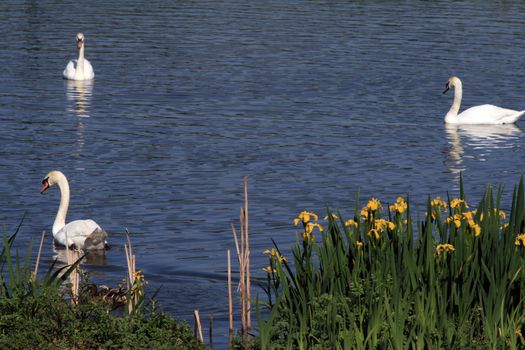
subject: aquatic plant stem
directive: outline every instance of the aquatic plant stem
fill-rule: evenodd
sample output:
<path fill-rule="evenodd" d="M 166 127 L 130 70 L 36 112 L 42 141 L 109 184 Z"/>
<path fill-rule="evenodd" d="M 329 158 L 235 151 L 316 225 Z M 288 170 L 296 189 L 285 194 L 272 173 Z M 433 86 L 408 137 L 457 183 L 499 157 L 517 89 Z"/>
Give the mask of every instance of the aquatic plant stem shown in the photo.
<path fill-rule="evenodd" d="M 45 229 L 42 233 L 39 248 L 35 265 L 35 268 L 33 274 L 33 281 L 37 281 L 36 280 L 37 277 L 39 264 L 42 248 L 45 235 Z"/>
<path fill-rule="evenodd" d="M 131 242 L 129 236 L 129 232 L 126 228 L 126 234 L 127 242 L 124 247 L 125 249 L 126 259 L 128 271 L 127 289 L 130 297 L 133 297 L 133 300 L 128 300 L 128 313 L 131 314 L 134 308 L 134 305 L 138 304 L 138 295 L 136 294 L 130 293 L 133 287 L 133 283 L 135 274 L 135 256 L 132 251 L 132 247 Z"/>
<path fill-rule="evenodd" d="M 249 222 L 248 199 L 248 178 L 246 175 L 244 178 L 244 199 L 245 231 L 245 246 L 246 252 L 245 256 L 246 260 L 246 301 L 246 319 L 247 333 L 250 333 L 251 325 L 251 306 L 250 299 L 251 295 L 250 288 L 250 258 L 249 235 Z"/>
<path fill-rule="evenodd" d="M 239 265 L 241 264 L 241 255 L 238 241 L 237 234 L 235 228 L 233 224 L 231 224 L 231 226 L 233 234 L 236 247 L 237 254 Z"/>
<path fill-rule="evenodd" d="M 241 307 L 241 334 L 244 338 L 246 330 L 246 315 L 245 292 L 245 244 L 244 213 L 242 208 L 240 208 L 240 216 L 239 216 L 241 232 L 241 245 L 240 266 L 239 271 L 240 277 L 240 281 Z"/>
<path fill-rule="evenodd" d="M 78 270 L 78 264 L 74 269 L 70 275 L 71 287 L 71 300 L 73 304 L 77 304 L 78 302 L 80 278 L 80 274 Z M 73 265 L 79 260 L 80 256 L 79 251 L 75 249 L 68 249 L 66 253 L 67 255 L 67 261 L 68 265 Z"/>
<path fill-rule="evenodd" d="M 228 248 L 227 252 L 228 264 L 227 262 L 228 268 L 227 272 L 228 282 L 228 292 L 229 314 L 229 340 L 228 342 L 230 346 L 231 344 L 232 337 L 233 331 L 233 307 L 232 298 L 231 277 L 231 258 L 230 251 Z"/>
<path fill-rule="evenodd" d="M 199 311 L 200 310 L 194 310 L 195 329 L 195 334 L 196 338 L 198 334 L 199 337 L 199 340 L 204 343 L 202 329 L 200 320 Z"/>

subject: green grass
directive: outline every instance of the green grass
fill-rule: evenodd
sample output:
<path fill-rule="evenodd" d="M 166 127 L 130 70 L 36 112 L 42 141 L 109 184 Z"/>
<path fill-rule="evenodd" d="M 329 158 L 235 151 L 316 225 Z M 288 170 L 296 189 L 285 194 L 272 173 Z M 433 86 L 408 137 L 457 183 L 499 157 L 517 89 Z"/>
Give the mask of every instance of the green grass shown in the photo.
<path fill-rule="evenodd" d="M 266 290 L 267 302 L 257 308 L 267 307 L 270 313 L 263 319 L 260 311 L 258 320 L 260 348 L 266 349 L 524 349 L 525 317 L 525 247 L 515 238 L 525 230 L 524 188 L 523 179 L 514 190 L 510 213 L 500 213 L 501 189 L 495 192 L 489 186 L 476 208 L 468 207 L 461 185 L 460 200 L 448 198 L 445 203 L 429 198 L 423 220 L 413 220 L 409 200 L 404 199 L 389 208 L 371 200 L 361 209 L 357 198 L 355 212 L 350 222 L 329 213 L 323 233 L 314 224 L 319 223 L 314 215 L 305 212 L 295 220 L 303 229 L 289 259 L 284 258 L 276 245 L 270 255 Z M 451 244 L 442 247 L 438 254 L 438 244 Z"/>
<path fill-rule="evenodd" d="M 98 298 L 90 296 L 86 288 L 80 295 L 78 304 L 72 304 L 66 294 L 68 277 L 79 262 L 59 269 L 51 265 L 43 277 L 36 279 L 31 276 L 32 268 L 29 264 L 32 244 L 30 244 L 23 259 L 17 250 L 13 252 L 13 243 L 19 228 L 9 239 L 4 232 L 3 246 L 0 255 L 0 349 L 73 349 L 77 350 L 102 349 L 204 349 L 203 344 L 195 338 L 190 328 L 186 323 L 176 321 L 170 316 L 160 311 L 154 302 L 146 303 L 143 293 L 132 314 L 122 316 L 125 312 L 115 312 L 114 308 Z M 129 300 L 133 291 L 127 293 Z"/>

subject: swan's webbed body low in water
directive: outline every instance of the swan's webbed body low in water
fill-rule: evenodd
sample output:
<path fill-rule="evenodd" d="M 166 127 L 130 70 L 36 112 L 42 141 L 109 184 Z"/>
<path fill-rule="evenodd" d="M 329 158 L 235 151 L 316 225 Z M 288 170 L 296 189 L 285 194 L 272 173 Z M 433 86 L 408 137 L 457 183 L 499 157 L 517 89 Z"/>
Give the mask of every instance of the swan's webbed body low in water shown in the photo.
<path fill-rule="evenodd" d="M 46 176 L 42 182 L 43 186 L 40 192 L 42 193 L 50 187 L 57 185 L 61 193 L 61 198 L 59 208 L 53 226 L 52 231 L 55 241 L 64 246 L 74 246 L 79 249 L 86 250 L 101 250 L 107 248 L 107 233 L 94 221 L 90 219 L 86 220 L 76 220 L 66 224 L 66 217 L 69 204 L 69 199 L 70 195 L 69 186 L 67 179 L 63 173 L 59 171 L 50 171 Z"/>
<path fill-rule="evenodd" d="M 71 60 L 63 71 L 63 75 L 64 79 L 73 80 L 90 80 L 94 78 L 94 71 L 92 66 L 88 60 L 84 58 L 84 37 L 83 33 L 77 33 L 76 40 L 77 44 L 77 48 L 79 51 L 77 60 Z"/>
<path fill-rule="evenodd" d="M 458 114 L 462 98 L 462 85 L 461 80 L 457 77 L 453 76 L 448 79 L 448 81 L 443 92 L 446 93 L 450 88 L 454 88 L 454 101 L 449 111 L 445 117 L 445 123 L 454 124 L 506 124 L 515 123 L 525 112 L 525 111 L 519 111 L 503 108 L 489 104 L 472 107 Z"/>

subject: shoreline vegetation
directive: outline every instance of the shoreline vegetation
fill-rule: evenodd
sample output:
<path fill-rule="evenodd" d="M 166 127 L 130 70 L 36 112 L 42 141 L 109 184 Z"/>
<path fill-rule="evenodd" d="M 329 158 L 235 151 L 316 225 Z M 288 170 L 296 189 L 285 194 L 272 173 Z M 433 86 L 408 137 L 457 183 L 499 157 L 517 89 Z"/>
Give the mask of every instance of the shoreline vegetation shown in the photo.
<path fill-rule="evenodd" d="M 358 194 L 353 217 L 345 218 L 338 212 L 329 211 L 323 220 L 314 212 L 302 211 L 292 222 L 299 231 L 290 255 L 286 256 L 274 240 L 272 247 L 264 251 L 268 258 L 261 295 L 250 296 L 250 258 L 248 204 L 248 181 L 244 178 L 244 204 L 240 211 L 239 231 L 232 225 L 239 274 L 240 332 L 234 332 L 231 252 L 227 252 L 228 280 L 229 342 L 232 349 L 495 349 L 520 349 L 525 347 L 525 199 L 523 177 L 514 189 L 508 212 L 501 209 L 502 188 L 487 187 L 477 206 L 472 206 L 464 192 L 461 179 L 459 197 L 428 197 L 425 213 L 414 213 L 408 197 L 398 197 L 391 205 L 373 197 L 361 206 Z M 10 238 L 5 232 L 0 258 L 0 349 L 205 349 L 199 311 L 195 310 L 195 330 L 160 311 L 153 298 L 146 298 L 144 288 L 146 281 L 135 265 L 135 258 L 128 235 L 125 249 L 128 269 L 127 281 L 117 288 L 98 288 L 81 275 L 79 264 L 85 258 L 74 251 L 68 251 L 68 265 L 58 268 L 53 264 L 42 277 L 38 277 L 39 249 L 36 266 L 32 269 L 29 262 L 33 245 L 31 241 L 23 258 L 11 248 L 21 224 Z M 210 349 L 212 336 L 212 314 L 209 326 Z M 257 317 L 256 326 L 251 323 L 251 314 Z"/>
<path fill-rule="evenodd" d="M 0 255 L 0 349 L 62 349 L 66 350 L 117 349 L 206 349 L 203 343 L 197 339 L 187 323 L 179 321 L 161 311 L 153 298 L 146 298 L 144 287 L 147 283 L 140 270 L 136 269 L 134 256 L 128 231 L 125 248 L 128 270 L 125 282 L 115 288 L 111 288 L 88 283 L 88 279 L 79 268 L 80 264 L 86 256 L 75 250 L 66 249 L 67 264 L 59 267 L 56 260 L 41 277 L 38 273 L 39 263 L 44 234 L 42 235 L 34 270 L 31 266 L 30 261 L 33 245 L 31 241 L 23 258 L 12 246 L 23 222 L 23 218 L 15 232 L 9 238 L 4 230 L 3 245 Z"/>
<path fill-rule="evenodd" d="M 265 252 L 269 257 L 266 288 L 267 301 L 258 305 L 259 348 L 268 349 L 519 349 L 525 348 L 525 214 L 523 177 L 514 189 L 509 213 L 501 210 L 502 187 L 495 191 L 488 185 L 477 207 L 473 207 L 464 193 L 462 179 L 458 198 L 428 198 L 423 220 L 414 220 L 409 199 L 400 197 L 391 205 L 386 205 L 376 198 L 369 199 L 362 208 L 357 197 L 354 216 L 348 219 L 330 211 L 322 224 L 317 214 L 304 211 L 293 222 L 302 229 L 289 257 L 283 255 L 277 244 Z M 262 308 L 267 308 L 268 316 L 263 319 L 260 312 Z"/>

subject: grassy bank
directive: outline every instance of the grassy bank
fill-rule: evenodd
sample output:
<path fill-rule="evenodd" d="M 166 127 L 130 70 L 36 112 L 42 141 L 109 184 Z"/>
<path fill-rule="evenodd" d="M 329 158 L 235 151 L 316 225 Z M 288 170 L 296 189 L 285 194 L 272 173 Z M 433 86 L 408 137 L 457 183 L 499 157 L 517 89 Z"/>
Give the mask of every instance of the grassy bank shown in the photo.
<path fill-rule="evenodd" d="M 269 256 L 266 303 L 259 302 L 259 308 L 268 307 L 270 316 L 258 319 L 260 347 L 266 349 L 515 349 L 524 347 L 525 317 L 525 253 L 524 188 L 522 180 L 514 190 L 510 213 L 500 210 L 501 189 L 495 192 L 489 186 L 477 207 L 472 207 L 461 189 L 460 198 L 429 198 L 422 220 L 414 220 L 409 199 L 400 197 L 390 206 L 373 197 L 362 207 L 357 203 L 353 217 L 345 218 L 330 212 L 324 222 L 313 213 L 303 212 L 293 222 L 301 229 L 290 257 L 283 256 L 277 244 L 266 252 Z"/>
<path fill-rule="evenodd" d="M 38 278 L 29 262 L 32 249 L 30 244 L 23 259 L 12 248 L 16 233 L 8 239 L 5 234 L 0 258 L 0 349 L 73 349 L 77 350 L 96 349 L 205 349 L 202 343 L 195 338 L 192 331 L 186 323 L 176 321 L 170 316 L 158 310 L 154 302 L 147 300 L 143 287 L 144 281 L 140 271 L 134 271 L 128 279 L 127 288 L 116 288 L 112 290 L 101 290 L 92 285 L 81 284 L 77 291 L 69 285 L 79 277 L 73 278 L 80 260 L 62 268 L 51 266 L 45 274 Z"/>

